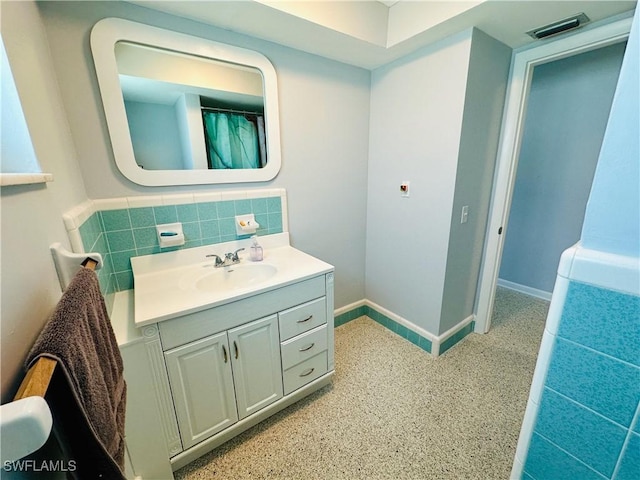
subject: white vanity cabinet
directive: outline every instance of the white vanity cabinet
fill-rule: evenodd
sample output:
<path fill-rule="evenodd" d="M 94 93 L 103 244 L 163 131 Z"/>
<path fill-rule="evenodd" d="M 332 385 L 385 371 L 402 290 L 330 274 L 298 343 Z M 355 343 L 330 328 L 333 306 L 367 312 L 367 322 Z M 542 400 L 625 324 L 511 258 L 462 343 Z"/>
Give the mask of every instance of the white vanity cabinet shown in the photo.
<path fill-rule="evenodd" d="M 230 426 L 238 420 L 227 337 L 227 332 L 211 336 L 166 352 L 165 357 L 183 448 L 188 448 Z"/>
<path fill-rule="evenodd" d="M 239 419 L 243 419 L 283 397 L 283 388 L 277 319 L 276 314 L 268 317 L 233 329 L 228 332 L 237 406 Z"/>
<path fill-rule="evenodd" d="M 183 450 L 171 454 L 172 469 L 177 469 L 289 405 L 329 383 L 333 375 L 333 271 L 215 307 L 157 323 L 175 414 Z"/>
<path fill-rule="evenodd" d="M 227 428 L 236 422 L 276 401 L 283 396 L 277 321 L 277 317 L 273 315 L 240 327 L 201 339 L 165 352 L 165 357 L 183 448 L 186 449 Z"/>
<path fill-rule="evenodd" d="M 122 355 L 126 380 L 128 384 L 126 430 L 127 456 L 136 479 L 172 479 L 172 473 L 255 425 L 330 383 L 334 375 L 334 267 L 290 246 L 287 233 L 262 236 L 263 262 L 244 261 L 230 269 L 215 269 L 209 255 L 212 251 L 231 252 L 250 249 L 251 239 L 131 258 L 135 290 L 116 293 L 111 318 Z"/>
<path fill-rule="evenodd" d="M 323 297 L 291 308 L 278 314 L 280 329 L 281 347 L 284 391 L 287 395 L 326 373 L 328 368 L 327 346 L 326 299 Z"/>

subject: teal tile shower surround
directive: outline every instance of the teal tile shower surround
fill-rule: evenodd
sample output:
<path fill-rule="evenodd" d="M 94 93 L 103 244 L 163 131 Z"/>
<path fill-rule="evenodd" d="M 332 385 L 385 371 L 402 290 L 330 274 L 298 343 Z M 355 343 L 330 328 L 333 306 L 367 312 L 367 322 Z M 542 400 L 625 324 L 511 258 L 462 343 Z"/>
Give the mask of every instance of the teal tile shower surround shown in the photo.
<path fill-rule="evenodd" d="M 258 236 L 283 232 L 283 204 L 281 196 L 270 196 L 257 198 L 155 206 L 96 211 L 79 226 L 79 232 L 85 252 L 97 252 L 103 255 L 104 267 L 97 272 L 104 295 L 133 288 L 133 278 L 130 261 L 131 257 L 158 253 L 185 248 L 210 245 L 249 237 L 236 235 L 235 216 L 253 212 L 260 227 L 256 232 Z M 184 246 L 160 249 L 157 238 L 156 225 L 176 222 L 182 222 L 186 242 Z"/>
<path fill-rule="evenodd" d="M 538 480 L 553 479 L 601 479 L 622 480 L 637 478 L 640 473 L 640 333 L 640 297 L 582 283 L 570 281 L 552 354 L 522 478 Z"/>

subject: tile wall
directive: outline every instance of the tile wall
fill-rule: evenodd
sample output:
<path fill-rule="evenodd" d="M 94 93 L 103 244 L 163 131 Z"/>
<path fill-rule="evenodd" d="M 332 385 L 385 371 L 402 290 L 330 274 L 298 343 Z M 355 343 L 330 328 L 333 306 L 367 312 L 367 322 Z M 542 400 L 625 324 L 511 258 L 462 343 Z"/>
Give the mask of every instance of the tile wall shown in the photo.
<path fill-rule="evenodd" d="M 531 440 L 522 478 L 538 480 L 553 479 L 602 479 L 623 480 L 640 478 L 640 297 L 573 281 L 569 286 Z"/>
<path fill-rule="evenodd" d="M 256 232 L 258 236 L 286 232 L 286 195 L 283 189 L 273 189 L 219 194 L 204 194 L 138 197 L 89 201 L 64 215 L 64 219 L 74 251 L 97 252 L 103 256 L 104 266 L 97 272 L 104 295 L 133 288 L 133 279 L 130 261 L 131 257 L 165 252 L 178 249 L 209 245 L 245 238 L 236 234 L 235 215 L 253 213 L 260 227 Z M 186 242 L 184 246 L 160 249 L 155 225 L 182 222 Z"/>

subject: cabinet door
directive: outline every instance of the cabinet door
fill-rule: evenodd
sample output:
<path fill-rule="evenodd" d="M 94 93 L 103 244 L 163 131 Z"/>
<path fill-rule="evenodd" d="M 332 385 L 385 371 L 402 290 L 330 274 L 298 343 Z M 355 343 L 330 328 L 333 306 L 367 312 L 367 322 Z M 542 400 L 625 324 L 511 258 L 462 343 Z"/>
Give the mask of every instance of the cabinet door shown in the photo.
<path fill-rule="evenodd" d="M 230 359 L 230 352 L 227 340 L 227 333 L 223 332 L 174 349 L 165 353 L 166 362 L 184 450 L 228 427 L 238 420 L 235 402 L 233 380 Z"/>
<path fill-rule="evenodd" d="M 228 331 L 229 341 L 231 348 L 232 362 L 238 414 L 241 419 L 263 408 L 279 399 L 283 396 L 282 371 L 281 366 L 277 315 L 273 315 Z"/>

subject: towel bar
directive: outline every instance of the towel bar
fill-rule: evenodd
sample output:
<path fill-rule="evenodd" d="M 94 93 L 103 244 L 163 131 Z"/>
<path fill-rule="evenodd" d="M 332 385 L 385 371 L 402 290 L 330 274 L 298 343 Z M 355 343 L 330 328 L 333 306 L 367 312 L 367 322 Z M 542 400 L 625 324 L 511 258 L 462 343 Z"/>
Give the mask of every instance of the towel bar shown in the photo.
<path fill-rule="evenodd" d="M 78 270 L 80 264 L 84 265 L 91 258 L 95 263 L 93 270 L 99 270 L 102 266 L 102 256 L 98 253 L 74 253 L 67 250 L 59 243 L 53 243 L 50 248 L 60 283 L 61 290 L 64 291 Z"/>
<path fill-rule="evenodd" d="M 28 371 L 11 403 L 2 406 L 2 421 L 0 428 L 4 442 L 2 446 L 1 455 L 3 463 L 15 461 L 28 455 L 42 447 L 49 437 L 53 424 L 52 415 L 45 397 L 57 365 L 57 360 L 41 356 Z M 81 264 L 87 268 L 94 270 L 99 262 L 87 257 Z"/>
<path fill-rule="evenodd" d="M 22 399 L 31 396 L 39 396 L 44 397 L 54 372 L 57 362 L 51 358 L 41 357 L 28 371 L 19 388 L 14 398 L 14 401 Z M 91 258 L 87 258 L 80 264 L 94 271 L 99 262 Z"/>
<path fill-rule="evenodd" d="M 30 368 L 21 384 L 17 393 L 14 398 L 14 401 L 33 396 L 37 396 L 44 397 L 54 372 L 57 362 L 51 358 L 42 357 Z"/>

